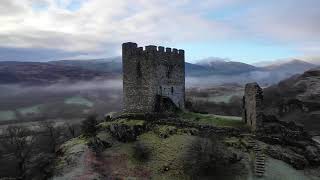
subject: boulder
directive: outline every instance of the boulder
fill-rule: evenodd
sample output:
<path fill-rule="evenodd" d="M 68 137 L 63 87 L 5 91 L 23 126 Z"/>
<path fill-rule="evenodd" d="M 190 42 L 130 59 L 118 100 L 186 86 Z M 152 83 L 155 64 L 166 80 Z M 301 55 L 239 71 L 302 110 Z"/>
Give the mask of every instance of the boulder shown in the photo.
<path fill-rule="evenodd" d="M 128 142 L 135 141 L 139 135 L 146 131 L 146 125 L 145 121 L 139 120 L 131 120 L 121 119 L 111 123 L 109 129 L 111 133 L 111 135 L 121 142 Z"/>

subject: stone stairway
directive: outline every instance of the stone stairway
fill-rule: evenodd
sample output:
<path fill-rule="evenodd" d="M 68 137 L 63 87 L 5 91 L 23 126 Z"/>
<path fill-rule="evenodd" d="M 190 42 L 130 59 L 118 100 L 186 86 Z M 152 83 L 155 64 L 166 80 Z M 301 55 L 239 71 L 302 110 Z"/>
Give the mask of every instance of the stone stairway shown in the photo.
<path fill-rule="evenodd" d="M 254 171 L 257 177 L 262 177 L 264 175 L 265 171 L 266 156 L 265 155 L 260 146 L 256 141 L 252 140 L 251 139 L 248 143 L 250 147 L 252 147 L 255 153 Z"/>

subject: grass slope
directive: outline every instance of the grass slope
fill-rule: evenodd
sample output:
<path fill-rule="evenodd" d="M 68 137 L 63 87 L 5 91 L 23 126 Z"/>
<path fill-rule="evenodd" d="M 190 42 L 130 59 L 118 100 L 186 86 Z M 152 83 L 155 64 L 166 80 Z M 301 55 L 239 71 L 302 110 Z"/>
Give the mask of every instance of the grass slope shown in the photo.
<path fill-rule="evenodd" d="M 228 116 L 224 116 L 208 114 L 204 114 L 194 113 L 189 112 L 187 113 L 181 113 L 180 117 L 186 120 L 193 121 L 197 122 L 201 124 L 211 125 L 221 127 L 244 127 L 245 125 L 241 120 L 241 118 L 240 117 Z"/>

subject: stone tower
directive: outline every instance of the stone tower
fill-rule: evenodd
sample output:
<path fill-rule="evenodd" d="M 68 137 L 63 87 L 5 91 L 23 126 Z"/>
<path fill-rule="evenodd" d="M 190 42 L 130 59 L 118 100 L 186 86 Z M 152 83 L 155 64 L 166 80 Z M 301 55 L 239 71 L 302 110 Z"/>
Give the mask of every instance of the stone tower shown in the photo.
<path fill-rule="evenodd" d="M 262 127 L 263 115 L 263 109 L 262 105 L 263 97 L 263 92 L 259 85 L 256 83 L 250 83 L 245 85 L 245 93 L 243 97 L 243 120 L 246 124 L 250 126 L 252 131 L 255 131 L 259 129 L 259 127 Z"/>
<path fill-rule="evenodd" d="M 125 112 L 138 113 L 151 113 L 160 111 L 160 99 L 163 98 L 169 99 L 175 106 L 181 109 L 184 109 L 185 99 L 185 59 L 184 50 L 180 50 L 154 46 L 153 45 L 147 46 L 143 50 L 143 47 L 138 47 L 136 43 L 129 42 L 122 45 L 123 76 L 124 110 Z"/>

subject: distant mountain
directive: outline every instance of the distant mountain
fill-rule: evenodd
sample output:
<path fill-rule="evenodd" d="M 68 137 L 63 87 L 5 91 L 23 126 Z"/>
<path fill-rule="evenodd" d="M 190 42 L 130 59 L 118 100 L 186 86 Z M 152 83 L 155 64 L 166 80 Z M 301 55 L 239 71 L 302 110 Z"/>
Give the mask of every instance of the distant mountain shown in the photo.
<path fill-rule="evenodd" d="M 118 74 L 122 73 L 122 61 L 121 57 L 116 57 L 112 58 L 100 59 L 80 60 L 67 60 L 51 61 L 48 63 L 52 64 L 65 66 L 78 67 L 85 69 L 97 71 L 102 72 L 112 73 L 116 73 Z M 186 75 L 189 76 L 200 76 L 209 75 L 213 73 L 210 68 L 209 68 L 199 65 L 185 62 Z"/>
<path fill-rule="evenodd" d="M 272 83 L 281 81 L 282 80 L 290 77 L 294 75 L 303 73 L 308 70 L 313 68 L 317 67 L 316 65 L 300 60 L 295 59 L 293 60 L 292 60 L 281 63 L 270 65 L 263 67 L 265 72 L 269 72 L 269 76 L 267 76 L 264 80 L 264 81 L 272 84 Z"/>
<path fill-rule="evenodd" d="M 105 73 L 84 69 L 77 67 L 58 65 L 48 63 L 32 62 L 18 62 L 8 61 L 6 62 L 0 62 L 0 83 L 3 84 L 21 83 L 24 84 L 48 84 L 60 82 L 73 81 L 89 80 L 103 78 L 110 78 L 116 76 L 110 73 Z"/>
<path fill-rule="evenodd" d="M 116 57 L 112 58 L 99 59 L 81 60 L 66 60 L 52 61 L 48 62 L 51 64 L 67 66 L 78 67 L 85 69 L 102 72 L 111 73 L 121 73 L 122 71 L 122 61 L 121 57 Z"/>
<path fill-rule="evenodd" d="M 186 76 L 199 76 L 218 75 L 216 74 L 223 75 L 228 75 L 245 73 L 261 69 L 251 65 L 239 62 L 226 61 L 222 62 L 216 61 L 205 62 L 207 63 L 202 62 L 194 64 L 186 62 L 185 66 L 186 70 Z M 83 60 L 68 60 L 52 61 L 48 63 L 59 65 L 67 66 L 80 67 L 85 69 L 103 72 L 122 73 L 122 62 L 121 57 L 116 57 L 112 58 L 101 59 Z"/>
<path fill-rule="evenodd" d="M 25 62 L 0 62 L 0 83 L 35 82 L 39 83 L 44 82 L 51 82 L 62 81 L 67 79 L 71 80 L 84 79 L 82 80 L 104 77 L 110 77 L 121 76 L 122 72 L 122 62 L 121 57 L 115 57 L 114 58 L 79 60 L 67 60 L 51 61 L 47 63 Z M 315 65 L 299 60 L 295 60 L 280 64 L 263 67 L 257 67 L 243 63 L 224 60 L 214 58 L 211 58 L 200 61 L 195 64 L 185 62 L 186 76 L 188 78 L 193 78 L 193 82 L 222 83 L 245 83 L 255 81 L 260 83 L 264 86 L 274 84 L 295 74 L 299 74 L 316 66 Z"/>
<path fill-rule="evenodd" d="M 219 60 L 221 59 L 216 60 L 216 58 L 211 58 L 213 59 L 208 58 L 200 61 L 196 64 L 198 65 L 206 67 L 210 69 L 212 73 L 216 74 L 225 75 L 231 75 L 235 74 L 248 73 L 248 72 L 261 70 L 262 69 L 245 63 L 239 62 L 230 61 L 224 60 Z"/>
<path fill-rule="evenodd" d="M 207 67 L 199 65 L 186 62 L 185 65 L 185 70 L 186 76 L 197 76 L 195 77 L 202 76 L 207 76 L 212 74 L 213 73 L 211 69 Z"/>
<path fill-rule="evenodd" d="M 303 72 L 312 68 L 316 67 L 316 65 L 300 60 L 296 59 L 293 59 L 293 60 L 282 63 L 269 65 L 270 66 L 265 66 L 264 68 L 268 70 L 275 71 L 280 71 L 290 73 Z"/>

